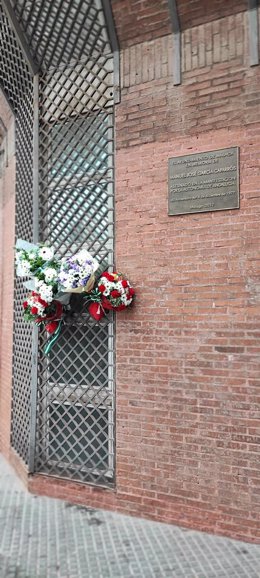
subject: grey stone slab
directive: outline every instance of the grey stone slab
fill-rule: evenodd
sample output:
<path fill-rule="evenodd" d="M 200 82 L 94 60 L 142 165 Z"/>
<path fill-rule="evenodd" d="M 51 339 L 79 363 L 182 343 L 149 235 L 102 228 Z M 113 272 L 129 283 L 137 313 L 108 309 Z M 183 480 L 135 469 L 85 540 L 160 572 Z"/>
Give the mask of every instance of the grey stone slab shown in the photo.
<path fill-rule="evenodd" d="M 25 490 L 22 484 L 6 461 L 0 455 L 0 578 L 260 578 L 260 546 L 159 523 L 121 515 L 111 512 L 99 511 L 81 507 L 45 497 L 34 497 Z"/>

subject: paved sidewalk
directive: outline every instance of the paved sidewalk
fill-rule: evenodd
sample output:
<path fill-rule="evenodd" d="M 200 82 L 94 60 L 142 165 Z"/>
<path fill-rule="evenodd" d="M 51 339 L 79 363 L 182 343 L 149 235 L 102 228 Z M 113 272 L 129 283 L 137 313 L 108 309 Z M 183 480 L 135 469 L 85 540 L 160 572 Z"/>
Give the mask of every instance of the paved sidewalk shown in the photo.
<path fill-rule="evenodd" d="M 108 512 L 72 505 L 65 502 L 44 497 L 36 497 L 29 494 L 4 460 L 0 455 L 0 578 L 180 578 L 260 578 L 260 546 L 248 544 L 164 524 L 142 520 Z"/>

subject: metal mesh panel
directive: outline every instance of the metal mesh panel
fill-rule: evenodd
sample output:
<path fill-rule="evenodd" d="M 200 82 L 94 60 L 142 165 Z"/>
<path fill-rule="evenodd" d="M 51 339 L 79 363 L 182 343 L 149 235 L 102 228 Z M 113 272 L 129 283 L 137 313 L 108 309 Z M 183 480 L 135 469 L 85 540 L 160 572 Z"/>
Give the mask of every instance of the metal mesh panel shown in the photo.
<path fill-rule="evenodd" d="M 102 7 L 100 0 L 52 0 L 12 0 L 11 4 L 30 50 L 32 59 L 41 67 L 39 90 L 39 179 L 40 187 L 39 210 L 39 226 L 40 240 L 50 240 L 59 255 L 71 253 L 85 247 L 100 259 L 112 265 L 113 261 L 113 150 L 114 60 L 108 39 Z M 30 451 L 29 462 L 31 471 L 109 485 L 113 483 L 114 429 L 113 352 L 113 317 L 112 312 L 97 325 L 82 306 L 67 319 L 61 336 L 47 359 L 42 353 L 46 338 L 44 331 L 39 335 L 39 359 L 37 393 L 37 409 L 34 405 L 35 393 L 31 394 L 31 371 L 32 327 L 23 321 L 21 303 L 25 296 L 22 282 L 18 279 L 16 287 L 12 445 L 27 463 L 30 436 Z M 17 183 L 16 198 L 16 235 L 28 240 L 33 238 L 33 170 L 33 83 L 21 52 L 0 6 L 1 29 L 0 46 L 0 75 L 3 89 L 16 114 Z"/>
<path fill-rule="evenodd" d="M 68 0 L 13 0 L 12 4 L 18 19 L 28 41 L 33 58 L 43 70 L 47 70 L 51 67 L 56 67 L 61 64 L 68 64 L 73 60 L 74 62 L 88 58 L 93 53 L 109 51 L 109 43 L 100 2 L 96 0 L 79 0 L 75 2 Z"/>
<path fill-rule="evenodd" d="M 42 75 L 40 83 L 40 235 L 43 240 L 49 239 L 60 256 L 74 253 L 84 246 L 101 261 L 106 260 L 109 265 L 113 263 L 113 77 L 111 54 L 99 56 L 73 67 L 63 67 L 56 71 Z M 41 354 L 46 338 L 43 331 L 40 341 L 40 358 L 38 376 L 38 388 L 35 469 L 39 472 L 107 485 L 113 483 L 114 429 L 113 420 L 114 403 L 113 380 L 113 321 L 111 312 L 99 325 L 89 317 L 86 306 L 79 304 L 79 312 L 74 312 L 67 320 L 61 336 L 53 348 L 48 359 Z"/>
<path fill-rule="evenodd" d="M 13 109 L 16 112 L 24 101 L 26 101 L 26 96 L 29 92 L 29 102 L 26 103 L 30 106 L 30 96 L 32 89 L 32 80 L 30 76 L 29 71 L 24 61 L 23 55 L 17 43 L 15 35 L 11 29 L 7 18 L 0 2 L 0 24 L 1 28 L 0 41 L 0 79 L 1 87 Z"/>
<path fill-rule="evenodd" d="M 18 46 L 14 35 L 0 6 L 1 33 L 0 38 L 0 84 L 15 113 L 16 143 L 16 236 L 31 241 L 33 232 L 32 203 L 32 177 L 33 163 L 32 158 L 33 136 L 33 83 L 21 52 Z M 31 355 L 31 326 L 22 319 L 22 302 L 25 298 L 26 292 L 20 279 L 16 281 L 15 294 L 14 345 L 12 412 L 12 434 L 11 438 L 12 446 L 27 464 L 28 458 L 30 407 Z"/>

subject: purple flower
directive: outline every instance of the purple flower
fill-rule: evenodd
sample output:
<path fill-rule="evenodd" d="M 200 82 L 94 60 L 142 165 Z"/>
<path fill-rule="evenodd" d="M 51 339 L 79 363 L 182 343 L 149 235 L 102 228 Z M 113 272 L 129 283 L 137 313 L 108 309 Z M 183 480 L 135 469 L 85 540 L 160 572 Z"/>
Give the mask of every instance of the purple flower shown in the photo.
<path fill-rule="evenodd" d="M 67 276 L 62 273 L 61 273 L 58 278 L 59 282 L 62 284 L 67 280 Z"/>
<path fill-rule="evenodd" d="M 81 285 L 84 286 L 86 285 L 90 277 L 90 275 L 86 276 L 88 277 L 83 278 L 80 282 Z"/>

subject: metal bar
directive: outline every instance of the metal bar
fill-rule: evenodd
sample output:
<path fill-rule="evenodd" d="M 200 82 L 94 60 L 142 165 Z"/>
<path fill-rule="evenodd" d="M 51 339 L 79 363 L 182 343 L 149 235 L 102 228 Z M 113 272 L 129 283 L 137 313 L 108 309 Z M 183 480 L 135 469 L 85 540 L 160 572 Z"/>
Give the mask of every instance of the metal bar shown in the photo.
<path fill-rule="evenodd" d="M 8 144 L 8 131 L 6 126 L 1 118 L 0 119 L 0 132 L 4 132 L 3 133 L 4 137 L 6 140 L 6 142 L 4 150 L 5 163 L 5 167 L 8 167 L 8 153 L 9 149 Z M 1 130 L 2 127 L 2 131 Z"/>
<path fill-rule="evenodd" d="M 34 75 L 38 72 L 39 68 L 38 64 L 34 60 L 31 53 L 28 43 L 21 28 L 20 24 L 11 5 L 10 0 L 2 0 L 2 3 L 10 23 L 15 33 L 18 42 L 21 49 L 23 53 L 29 68 L 32 75 Z"/>
<path fill-rule="evenodd" d="M 33 138 L 33 242 L 36 243 L 38 242 L 39 232 L 39 225 L 38 221 L 39 209 L 39 75 L 37 74 L 34 78 L 34 115 Z"/>
<path fill-rule="evenodd" d="M 108 32 L 109 39 L 111 44 L 111 48 L 113 52 L 119 51 L 119 45 L 116 32 L 111 5 L 111 1 L 109 0 L 101 0 L 102 5 L 106 24 Z"/>
<path fill-rule="evenodd" d="M 117 50 L 113 52 L 113 64 L 114 84 L 114 103 L 117 104 L 119 103 L 121 99 L 120 88 L 121 84 L 120 83 L 120 54 L 118 50 Z"/>
<path fill-rule="evenodd" d="M 34 113 L 33 136 L 33 242 L 37 243 L 39 239 L 39 76 L 38 74 L 34 76 Z M 31 397 L 30 420 L 28 468 L 30 473 L 34 473 L 35 453 L 36 431 L 37 394 L 37 380 L 38 358 L 38 328 L 34 325 L 32 333 L 32 357 L 31 380 Z"/>
<path fill-rule="evenodd" d="M 174 53 L 173 57 L 174 67 L 173 73 L 174 85 L 178 85 L 181 84 L 181 31 L 180 24 L 177 7 L 176 0 L 168 0 L 168 3 L 173 33 L 173 43 Z"/>
<path fill-rule="evenodd" d="M 181 33 L 179 32 L 173 34 L 174 52 L 174 73 L 173 71 L 174 79 L 174 85 L 176 86 L 181 84 Z"/>
<path fill-rule="evenodd" d="M 254 66 L 259 64 L 259 37 L 258 14 L 258 0 L 248 0 L 248 16 L 249 38 L 249 52 L 250 66 Z"/>
<path fill-rule="evenodd" d="M 111 7 L 111 0 L 101 0 L 102 4 L 105 21 L 107 28 L 112 51 L 113 51 L 114 77 L 114 103 L 117 104 L 120 102 L 120 50 L 114 22 L 113 15 Z"/>

